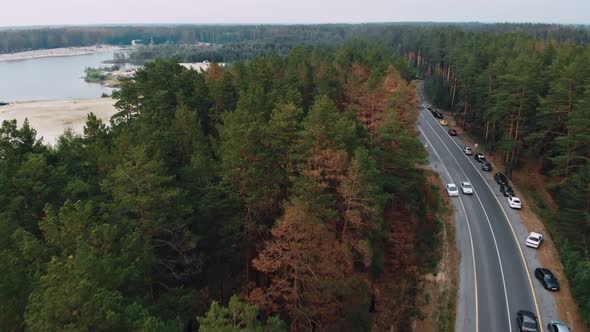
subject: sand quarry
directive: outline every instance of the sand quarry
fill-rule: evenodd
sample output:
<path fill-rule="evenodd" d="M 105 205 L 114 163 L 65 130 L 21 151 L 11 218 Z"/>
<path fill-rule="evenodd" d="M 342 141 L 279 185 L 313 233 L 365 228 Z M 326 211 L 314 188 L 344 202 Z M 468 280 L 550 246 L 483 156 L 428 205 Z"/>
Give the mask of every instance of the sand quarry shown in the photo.
<path fill-rule="evenodd" d="M 119 51 L 125 49 L 119 46 L 105 45 L 95 45 L 93 46 L 75 47 L 44 49 L 21 52 L 14 53 L 0 54 L 0 61 L 15 61 L 49 57 L 56 57 L 80 55 L 91 54 L 102 52 Z"/>
<path fill-rule="evenodd" d="M 57 142 L 57 138 L 62 134 L 66 128 L 70 128 L 76 133 L 83 134 L 83 128 L 87 118 L 87 114 L 91 112 L 108 124 L 110 118 L 116 111 L 114 105 L 115 101 L 111 98 L 97 98 L 93 99 L 79 99 L 48 101 L 15 102 L 5 106 L 0 106 L 0 121 L 16 119 L 20 128 L 25 118 L 29 120 L 30 125 L 37 130 L 37 138 L 43 137 L 44 143 L 53 145 Z"/>

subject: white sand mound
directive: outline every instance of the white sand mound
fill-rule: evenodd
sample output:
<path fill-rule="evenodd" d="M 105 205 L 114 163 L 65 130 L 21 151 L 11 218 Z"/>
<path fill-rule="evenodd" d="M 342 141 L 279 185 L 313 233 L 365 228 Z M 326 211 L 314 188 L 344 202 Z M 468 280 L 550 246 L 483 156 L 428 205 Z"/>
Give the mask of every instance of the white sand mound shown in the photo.
<path fill-rule="evenodd" d="M 87 118 L 87 114 L 91 112 L 108 124 L 110 118 L 116 111 L 114 105 L 115 101 L 111 98 L 97 98 L 93 99 L 78 99 L 49 101 L 17 102 L 4 106 L 0 106 L 0 121 L 16 119 L 20 128 L 25 118 L 28 118 L 31 127 L 37 130 L 37 137 L 43 136 L 45 144 L 55 144 L 59 136 L 63 133 L 66 128 L 70 128 L 76 133 L 83 134 L 83 128 Z"/>

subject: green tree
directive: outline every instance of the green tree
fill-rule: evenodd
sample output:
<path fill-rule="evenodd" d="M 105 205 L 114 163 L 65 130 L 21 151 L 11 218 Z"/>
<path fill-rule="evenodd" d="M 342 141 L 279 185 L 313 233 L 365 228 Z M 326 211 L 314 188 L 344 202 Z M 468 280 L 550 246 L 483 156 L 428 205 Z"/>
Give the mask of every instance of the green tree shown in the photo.
<path fill-rule="evenodd" d="M 265 322 L 259 321 L 259 315 L 258 308 L 243 302 L 239 301 L 238 297 L 234 295 L 231 298 L 227 307 L 221 306 L 217 301 L 213 301 L 209 310 L 204 316 L 198 318 L 199 324 L 199 331 L 208 332 L 278 332 L 287 330 L 283 322 L 278 317 L 272 316 Z"/>

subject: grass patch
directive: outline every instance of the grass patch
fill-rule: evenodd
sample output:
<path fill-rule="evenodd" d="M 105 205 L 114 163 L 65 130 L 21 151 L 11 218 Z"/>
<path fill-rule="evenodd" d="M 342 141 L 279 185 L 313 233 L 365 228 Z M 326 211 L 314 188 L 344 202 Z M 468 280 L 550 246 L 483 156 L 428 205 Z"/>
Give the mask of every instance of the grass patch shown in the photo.
<path fill-rule="evenodd" d="M 90 68 L 86 68 L 85 71 L 85 76 L 84 80 L 87 82 L 92 83 L 99 83 L 103 82 L 112 78 L 112 74 L 108 73 L 105 73 L 102 69 Z"/>
<path fill-rule="evenodd" d="M 453 332 L 455 329 L 456 303 L 456 293 L 457 289 L 455 283 L 453 283 L 453 287 L 447 290 L 442 291 L 441 296 L 442 301 L 439 302 L 438 313 L 436 317 L 436 321 L 437 331 L 444 332 Z"/>

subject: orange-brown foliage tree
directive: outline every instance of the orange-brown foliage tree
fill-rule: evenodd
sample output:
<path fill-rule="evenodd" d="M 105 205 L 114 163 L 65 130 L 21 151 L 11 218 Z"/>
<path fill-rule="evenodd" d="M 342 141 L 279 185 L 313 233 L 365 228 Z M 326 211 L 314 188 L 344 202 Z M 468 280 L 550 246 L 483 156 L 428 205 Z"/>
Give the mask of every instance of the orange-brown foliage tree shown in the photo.
<path fill-rule="evenodd" d="M 343 291 L 342 285 L 352 270 L 352 263 L 346 250 L 336 239 L 333 233 L 328 230 L 317 217 L 311 213 L 304 202 L 295 198 L 292 203 L 286 208 L 284 217 L 271 230 L 272 238 L 267 241 L 263 250 L 253 262 L 254 269 L 267 274 L 270 278 L 269 284 L 255 289 L 251 292 L 250 299 L 268 313 L 281 313 L 291 324 L 291 329 L 297 331 L 310 330 L 327 326 L 331 324 L 340 317 L 339 312 L 342 308 L 341 296 Z"/>

